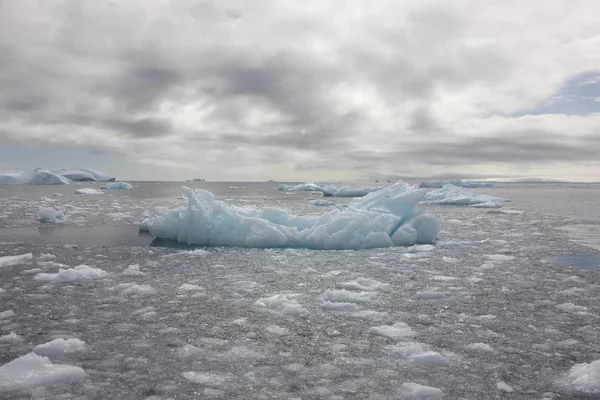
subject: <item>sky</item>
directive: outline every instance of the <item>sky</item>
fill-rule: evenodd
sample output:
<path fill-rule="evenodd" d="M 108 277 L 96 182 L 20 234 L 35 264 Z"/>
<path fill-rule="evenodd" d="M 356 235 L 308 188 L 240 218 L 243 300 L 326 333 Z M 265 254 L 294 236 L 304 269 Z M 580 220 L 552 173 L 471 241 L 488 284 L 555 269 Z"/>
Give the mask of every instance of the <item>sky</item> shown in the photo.
<path fill-rule="evenodd" d="M 600 2 L 594 0 L 463 1 L 459 0 L 389 1 L 280 1 L 122 0 L 116 1 L 25 0 L 0 0 L 0 170 L 89 166 L 124 180 L 182 180 L 196 178 L 231 181 L 258 181 L 363 180 L 417 176 L 491 178 L 528 177 L 600 182 Z"/>

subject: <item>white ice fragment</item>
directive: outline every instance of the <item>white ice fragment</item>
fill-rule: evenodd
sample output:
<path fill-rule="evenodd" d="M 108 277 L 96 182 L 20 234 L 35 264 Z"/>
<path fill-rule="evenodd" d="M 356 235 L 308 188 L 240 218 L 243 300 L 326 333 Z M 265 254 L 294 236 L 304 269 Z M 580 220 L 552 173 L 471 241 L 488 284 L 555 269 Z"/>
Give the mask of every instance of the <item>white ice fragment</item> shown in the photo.
<path fill-rule="evenodd" d="M 145 276 L 145 272 L 140 271 L 140 266 L 137 264 L 132 264 L 134 265 L 130 265 L 120 274 L 124 275 L 129 276 Z"/>
<path fill-rule="evenodd" d="M 346 186 L 339 188 L 333 185 L 326 185 L 322 187 L 323 196 L 342 197 L 362 197 L 374 192 L 384 189 L 382 186 L 374 187 L 351 188 Z"/>
<path fill-rule="evenodd" d="M 332 206 L 336 204 L 330 201 L 320 199 L 310 200 L 310 204 L 314 206 Z"/>
<path fill-rule="evenodd" d="M 564 303 L 557 305 L 555 307 L 564 312 L 568 312 L 573 313 L 582 312 L 587 310 L 587 308 L 583 306 L 579 306 L 569 302 L 565 303 Z"/>
<path fill-rule="evenodd" d="M 501 254 L 494 254 L 490 255 L 485 255 L 485 259 L 486 258 L 491 261 L 511 261 L 515 260 L 515 257 L 513 256 Z"/>
<path fill-rule="evenodd" d="M 394 185 L 360 198 L 354 199 L 345 210 L 334 209 L 317 217 L 292 215 L 283 210 L 272 208 L 237 207 L 215 199 L 214 194 L 201 189 L 193 190 L 183 186 L 183 192 L 187 199 L 187 207 L 170 210 L 162 208 L 155 217 L 142 221 L 140 229 L 147 229 L 155 237 L 174 240 L 183 243 L 200 245 L 254 247 L 302 247 L 316 249 L 356 249 L 432 243 L 436 240 L 438 229 L 437 219 L 431 212 L 415 210 L 415 206 L 423 195 L 422 191 L 402 182 Z"/>
<path fill-rule="evenodd" d="M 421 202 L 423 204 L 457 205 L 468 206 L 475 206 L 483 208 L 495 208 L 502 207 L 505 199 L 477 193 L 451 184 L 446 184 L 442 188 L 430 191 L 426 194 Z"/>
<path fill-rule="evenodd" d="M 0 391 L 6 391 L 27 389 L 39 386 L 53 384 L 62 381 L 72 381 L 85 378 L 86 374 L 82 368 L 74 366 L 53 364 L 48 358 L 37 355 L 33 353 L 29 353 L 10 362 L 0 367 Z"/>
<path fill-rule="evenodd" d="M 341 302 L 336 302 L 324 301 L 321 305 L 322 308 L 327 310 L 340 311 L 353 311 L 360 310 L 361 306 L 360 305 L 355 303 Z"/>
<path fill-rule="evenodd" d="M 5 310 L 7 311 L 0 312 L 0 319 L 6 319 L 11 318 L 17 314 L 12 310 Z"/>
<path fill-rule="evenodd" d="M 429 244 L 426 244 L 422 245 L 414 245 L 408 248 L 407 251 L 409 253 L 413 253 L 430 252 L 434 250 L 435 246 Z"/>
<path fill-rule="evenodd" d="M 24 341 L 23 337 L 11 331 L 10 334 L 0 336 L 0 343 L 17 343 L 22 342 Z"/>
<path fill-rule="evenodd" d="M 93 195 L 104 194 L 101 190 L 97 189 L 89 188 L 80 188 L 82 189 L 77 189 L 75 192 L 75 194 L 84 195 Z"/>
<path fill-rule="evenodd" d="M 179 356 L 184 357 L 190 357 L 195 356 L 203 352 L 203 350 L 202 349 L 192 345 L 188 344 L 187 344 L 180 348 L 179 348 L 177 352 L 178 352 Z"/>
<path fill-rule="evenodd" d="M 85 349 L 85 342 L 82 341 L 76 338 L 66 339 L 58 338 L 43 344 L 37 345 L 32 351 L 38 355 L 48 357 L 52 359 L 60 358 L 65 356 L 71 353 L 82 351 Z"/>
<path fill-rule="evenodd" d="M 123 190 L 132 189 L 133 187 L 134 186 L 127 182 L 111 182 L 102 187 L 102 189 L 117 190 Z"/>
<path fill-rule="evenodd" d="M 392 291 L 392 289 L 390 284 L 380 282 L 374 279 L 368 278 L 360 277 L 355 279 L 357 280 L 346 282 L 340 282 L 336 283 L 336 288 L 341 289 L 361 291 L 367 292 L 372 291 L 379 291 L 387 293 Z"/>
<path fill-rule="evenodd" d="M 278 188 L 279 190 L 288 191 L 310 191 L 321 192 L 323 188 L 323 185 L 313 182 L 308 182 L 296 185 L 292 185 L 280 184 Z"/>
<path fill-rule="evenodd" d="M 512 393 L 514 389 L 504 381 L 498 381 L 496 385 L 496 388 L 501 391 L 508 393 Z"/>
<path fill-rule="evenodd" d="M 59 268 L 59 273 L 40 273 L 34 276 L 34 280 L 47 281 L 54 283 L 71 283 L 87 281 L 106 277 L 109 273 L 99 268 L 95 268 L 84 265 L 80 265 L 73 268 L 67 269 Z"/>
<path fill-rule="evenodd" d="M 230 379 L 226 374 L 225 376 L 207 372 L 202 372 L 189 371 L 182 373 L 183 377 L 191 382 L 207 386 L 215 387 L 219 387 L 229 379 Z"/>
<path fill-rule="evenodd" d="M 368 292 L 361 292 L 357 293 L 343 289 L 339 290 L 331 290 L 329 289 L 324 292 L 323 297 L 325 301 L 333 302 L 352 303 L 361 303 L 373 300 L 374 298 L 374 293 Z"/>
<path fill-rule="evenodd" d="M 406 323 L 398 322 L 392 325 L 385 325 L 373 327 L 369 329 L 368 333 L 375 335 L 386 337 L 393 340 L 398 341 L 406 338 L 415 336 L 416 332 L 411 329 Z"/>
<path fill-rule="evenodd" d="M 471 350 L 481 352 L 486 352 L 490 353 L 494 352 L 493 348 L 489 345 L 485 343 L 471 343 L 466 346 L 468 350 Z"/>
<path fill-rule="evenodd" d="M 437 388 L 422 385 L 412 382 L 407 382 L 402 384 L 400 391 L 403 399 L 420 400 L 427 400 L 442 399 L 444 396 L 444 392 Z"/>
<path fill-rule="evenodd" d="M 280 294 L 269 297 L 257 300 L 256 303 L 258 306 L 263 307 L 270 311 L 278 313 L 285 316 L 297 316 L 302 314 L 306 311 L 293 297 L 293 295 L 285 294 Z"/>
<path fill-rule="evenodd" d="M 139 295 L 150 294 L 156 291 L 152 286 L 146 284 L 142 285 L 137 284 L 133 283 L 125 283 L 114 286 L 113 289 L 118 291 L 124 295 L 133 295 L 131 296 Z"/>
<path fill-rule="evenodd" d="M 265 330 L 269 333 L 270 333 L 281 336 L 287 335 L 289 334 L 289 330 L 286 328 L 280 327 L 276 325 L 269 325 Z"/>
<path fill-rule="evenodd" d="M 420 291 L 415 294 L 415 298 L 417 299 L 424 300 L 432 300 L 441 299 L 446 297 L 446 294 L 442 292 L 430 291 Z"/>
<path fill-rule="evenodd" d="M 18 265 L 25 264 L 29 262 L 33 259 L 33 255 L 32 253 L 28 253 L 26 254 L 11 256 L 4 256 L 0 257 L 0 268 Z"/>
<path fill-rule="evenodd" d="M 187 284 L 182 284 L 182 285 L 178 287 L 178 291 L 184 292 L 193 291 L 201 291 L 204 289 L 200 286 L 195 284 L 189 284 L 185 283 Z"/>
<path fill-rule="evenodd" d="M 574 365 L 566 375 L 564 378 L 564 382 L 570 389 L 583 394 L 597 396 L 595 395 L 600 395 L 600 359 L 589 363 L 582 363 Z"/>
<path fill-rule="evenodd" d="M 64 213 L 60 210 L 58 211 L 51 207 L 42 207 L 38 212 L 38 220 L 45 223 L 48 222 L 53 222 L 57 220 L 55 219 L 63 219 L 64 217 Z"/>
<path fill-rule="evenodd" d="M 409 356 L 408 361 L 414 364 L 421 365 L 428 365 L 433 366 L 448 365 L 450 364 L 449 360 L 445 357 L 438 353 L 433 351 L 426 351 Z"/>

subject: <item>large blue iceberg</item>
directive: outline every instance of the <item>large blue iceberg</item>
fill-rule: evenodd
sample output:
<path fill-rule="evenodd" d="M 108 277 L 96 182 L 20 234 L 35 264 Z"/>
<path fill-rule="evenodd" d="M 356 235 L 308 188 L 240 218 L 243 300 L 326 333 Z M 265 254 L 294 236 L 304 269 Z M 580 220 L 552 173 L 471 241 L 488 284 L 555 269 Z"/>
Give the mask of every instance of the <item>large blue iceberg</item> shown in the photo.
<path fill-rule="evenodd" d="M 292 215 L 282 209 L 268 208 L 239 207 L 216 200 L 214 194 L 205 190 L 182 187 L 183 193 L 187 200 L 187 206 L 170 210 L 166 208 L 159 209 L 156 216 L 145 220 L 140 225 L 140 230 L 147 230 L 156 238 L 168 239 L 191 245 L 252 247 L 257 248 L 282 247 L 294 247 L 316 249 L 361 249 L 434 243 L 438 233 L 438 220 L 431 211 L 421 211 L 414 208 L 424 195 L 424 191 L 403 182 L 399 182 L 391 186 L 353 200 L 345 210 L 334 209 L 317 217 Z"/>

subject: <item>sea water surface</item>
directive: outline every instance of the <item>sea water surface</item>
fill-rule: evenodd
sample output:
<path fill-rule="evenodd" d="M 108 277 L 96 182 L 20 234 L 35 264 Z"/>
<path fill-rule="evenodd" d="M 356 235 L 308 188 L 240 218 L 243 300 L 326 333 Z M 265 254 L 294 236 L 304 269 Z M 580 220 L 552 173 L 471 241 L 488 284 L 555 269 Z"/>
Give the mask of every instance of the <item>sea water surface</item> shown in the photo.
<path fill-rule="evenodd" d="M 297 214 L 319 215 L 332 207 L 315 207 L 308 203 L 320 193 L 277 191 L 278 183 L 136 182 L 131 190 L 104 190 L 104 195 L 74 195 L 79 185 L 47 186 L 0 185 L 0 368 L 47 342 L 58 339 L 83 341 L 85 345 L 50 353 L 50 363 L 81 368 L 67 371 L 61 380 L 52 374 L 46 385 L 4 385 L 0 374 L 0 398 L 70 398 L 377 399 L 418 398 L 477 399 L 570 399 L 599 397 L 568 377 L 573 366 L 600 360 L 600 271 L 593 267 L 599 258 L 600 184 L 512 184 L 474 191 L 511 199 L 499 210 L 451 206 L 431 206 L 442 226 L 435 248 L 393 248 L 353 251 L 169 247 L 138 231 L 137 224 L 160 206 L 182 206 L 181 184 L 212 191 L 221 200 L 237 205 L 280 207 Z M 41 224 L 36 217 L 41 206 L 64 210 L 65 220 Z M 89 266 L 91 273 L 57 274 L 81 265 Z M 350 198 L 327 198 L 339 205 L 349 204 Z M 357 183 L 353 186 L 377 186 L 381 183 Z M 7 256 L 24 256 L 18 261 L 7 261 Z M 101 183 L 80 186 L 99 188 Z"/>

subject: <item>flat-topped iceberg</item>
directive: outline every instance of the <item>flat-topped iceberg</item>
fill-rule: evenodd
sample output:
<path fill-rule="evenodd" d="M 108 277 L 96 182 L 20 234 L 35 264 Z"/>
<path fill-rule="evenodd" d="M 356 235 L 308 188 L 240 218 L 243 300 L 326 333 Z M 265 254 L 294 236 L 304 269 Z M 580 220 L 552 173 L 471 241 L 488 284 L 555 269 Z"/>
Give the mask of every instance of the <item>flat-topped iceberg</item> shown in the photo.
<path fill-rule="evenodd" d="M 31 171 L 12 171 L 0 172 L 0 184 L 21 184 L 44 185 L 70 184 L 74 181 L 113 181 L 116 179 L 101 172 L 86 168 L 82 169 L 61 169 L 51 171 L 37 168 Z"/>
<path fill-rule="evenodd" d="M 450 184 L 446 184 L 442 188 L 430 191 L 423 197 L 422 204 L 458 205 L 463 205 L 484 208 L 498 208 L 503 206 L 505 199 L 503 198 L 481 194 L 459 187 Z"/>
<path fill-rule="evenodd" d="M 257 248 L 280 247 L 297 247 L 315 249 L 354 249 L 408 246 L 418 243 L 434 243 L 438 232 L 437 218 L 429 211 L 419 211 L 414 208 L 422 198 L 425 192 L 402 181 L 389 187 L 372 193 L 364 197 L 353 200 L 345 210 L 334 209 L 317 217 L 292 215 L 282 209 L 270 208 L 238 207 L 215 199 L 214 194 L 205 190 L 182 187 L 183 193 L 187 200 L 187 206 L 175 209 L 161 208 L 155 217 L 144 220 L 140 225 L 140 230 L 147 230 L 156 238 L 168 239 L 192 245 L 253 247 Z"/>
<path fill-rule="evenodd" d="M 450 184 L 458 187 L 469 188 L 493 188 L 497 186 L 494 183 L 488 182 L 473 181 L 451 180 L 447 181 L 443 180 L 431 180 L 429 181 L 425 181 L 420 184 L 420 188 L 441 188 L 445 185 Z"/>

